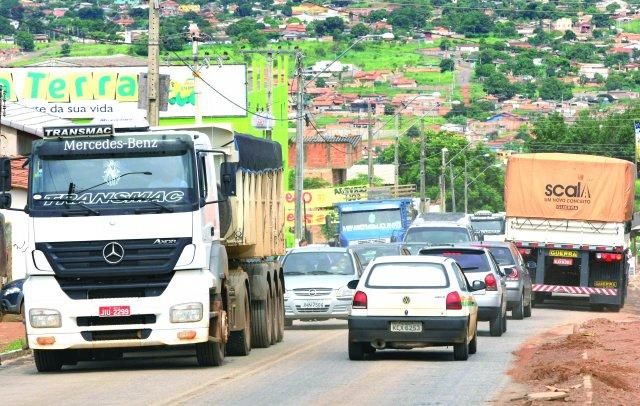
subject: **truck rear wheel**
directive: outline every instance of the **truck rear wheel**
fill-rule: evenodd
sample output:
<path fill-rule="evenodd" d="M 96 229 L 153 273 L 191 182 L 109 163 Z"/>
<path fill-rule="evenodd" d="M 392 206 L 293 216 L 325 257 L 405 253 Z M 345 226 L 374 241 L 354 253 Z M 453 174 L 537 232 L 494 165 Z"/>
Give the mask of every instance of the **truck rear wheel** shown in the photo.
<path fill-rule="evenodd" d="M 278 342 L 278 325 L 279 327 L 278 314 L 279 309 L 277 297 L 278 298 L 277 292 L 275 286 L 274 287 L 273 292 L 271 298 L 271 313 L 270 318 L 272 326 L 272 332 L 270 344 L 273 345 Z"/>
<path fill-rule="evenodd" d="M 267 300 L 255 301 L 252 302 L 251 311 L 251 318 L 252 322 L 251 329 L 252 334 L 251 339 L 254 347 L 259 348 L 268 348 L 271 342 L 272 330 L 273 325 L 271 316 L 272 316 L 270 295 Z"/>
<path fill-rule="evenodd" d="M 51 372 L 60 371 L 62 367 L 64 359 L 63 358 L 64 354 L 63 351 L 57 350 L 33 350 L 33 353 L 36 367 L 39 372 Z"/>
<path fill-rule="evenodd" d="M 283 295 L 280 291 L 280 293 L 276 293 L 276 305 L 277 303 L 276 310 L 276 342 L 282 342 L 284 335 L 284 302 Z"/>
<path fill-rule="evenodd" d="M 245 320 L 244 329 L 240 331 L 234 331 L 230 333 L 229 341 L 227 343 L 227 352 L 229 355 L 244 356 L 248 355 L 251 350 L 251 315 L 249 299 L 249 295 L 247 291 L 245 294 L 244 307 L 244 314 Z"/>

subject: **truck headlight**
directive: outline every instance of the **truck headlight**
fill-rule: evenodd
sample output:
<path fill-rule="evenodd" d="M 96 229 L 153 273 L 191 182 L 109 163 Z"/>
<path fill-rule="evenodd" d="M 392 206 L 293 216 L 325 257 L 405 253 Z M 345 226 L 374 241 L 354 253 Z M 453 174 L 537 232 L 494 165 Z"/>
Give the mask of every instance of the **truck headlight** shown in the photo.
<path fill-rule="evenodd" d="M 175 305 L 170 308 L 170 321 L 173 323 L 178 323 L 197 322 L 202 320 L 203 314 L 203 307 L 202 303 L 184 303 L 186 304 Z"/>
<path fill-rule="evenodd" d="M 34 328 L 54 328 L 61 327 L 61 316 L 59 311 L 50 309 L 29 309 L 29 317 L 30 325 Z"/>
<path fill-rule="evenodd" d="M 343 286 L 337 290 L 336 296 L 340 299 L 347 299 L 351 300 L 353 298 L 354 292 L 353 290 L 348 288 L 347 286 Z"/>

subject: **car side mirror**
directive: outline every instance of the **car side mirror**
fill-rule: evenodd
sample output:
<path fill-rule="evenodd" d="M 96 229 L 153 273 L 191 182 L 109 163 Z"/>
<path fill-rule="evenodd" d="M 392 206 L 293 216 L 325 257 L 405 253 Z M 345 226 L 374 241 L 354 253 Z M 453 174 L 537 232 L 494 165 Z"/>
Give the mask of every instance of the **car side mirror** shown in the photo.
<path fill-rule="evenodd" d="M 479 280 L 474 280 L 471 286 L 471 287 L 473 291 L 477 291 L 486 289 L 486 286 L 484 282 Z"/>
<path fill-rule="evenodd" d="M 11 190 L 11 159 L 7 157 L 2 157 L 0 160 L 0 191 L 5 192 Z"/>
<path fill-rule="evenodd" d="M 12 202 L 12 198 L 11 194 L 4 192 L 3 191 L 0 195 L 0 209 L 7 209 L 11 208 Z"/>
<path fill-rule="evenodd" d="M 236 196 L 236 167 L 235 163 L 223 162 L 220 167 L 220 181 L 222 192 L 225 197 Z"/>
<path fill-rule="evenodd" d="M 347 285 L 348 288 L 353 290 L 357 288 L 359 281 L 358 279 L 354 280 L 351 280 Z"/>
<path fill-rule="evenodd" d="M 529 261 L 526 263 L 526 267 L 529 269 L 536 269 L 537 267 L 537 263 L 534 261 Z"/>

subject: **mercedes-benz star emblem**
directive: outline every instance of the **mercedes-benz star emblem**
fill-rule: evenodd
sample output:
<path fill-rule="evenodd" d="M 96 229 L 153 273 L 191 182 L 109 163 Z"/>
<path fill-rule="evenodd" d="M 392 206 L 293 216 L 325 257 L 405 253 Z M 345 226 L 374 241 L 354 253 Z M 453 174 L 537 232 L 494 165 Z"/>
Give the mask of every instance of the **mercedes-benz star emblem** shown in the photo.
<path fill-rule="evenodd" d="M 404 304 L 409 304 L 410 302 L 410 297 L 408 296 L 404 296 L 402 300 Z"/>
<path fill-rule="evenodd" d="M 110 242 L 104 246 L 102 251 L 103 257 L 107 263 L 112 264 L 118 264 L 123 260 L 124 256 L 124 248 L 119 243 L 115 242 Z"/>

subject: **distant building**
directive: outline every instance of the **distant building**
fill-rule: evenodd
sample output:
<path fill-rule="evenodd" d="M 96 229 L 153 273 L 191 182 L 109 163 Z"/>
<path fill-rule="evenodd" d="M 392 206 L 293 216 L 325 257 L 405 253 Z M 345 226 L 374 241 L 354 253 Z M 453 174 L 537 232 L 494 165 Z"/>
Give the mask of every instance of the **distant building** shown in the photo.
<path fill-rule="evenodd" d="M 560 18 L 556 20 L 552 23 L 552 30 L 557 31 L 564 32 L 572 29 L 573 27 L 573 23 L 571 19 L 569 18 L 563 17 L 565 18 Z"/>
<path fill-rule="evenodd" d="M 596 74 L 602 75 L 601 76 L 606 79 L 609 74 L 609 68 L 604 65 L 600 63 L 579 63 L 578 66 L 579 72 L 578 72 L 580 76 L 584 76 L 590 79 L 594 79 Z"/>
<path fill-rule="evenodd" d="M 339 136 L 323 134 L 324 135 L 317 134 L 312 136 L 306 136 L 304 140 L 305 176 L 322 178 L 335 185 L 342 183 L 347 180 L 347 169 L 350 168 L 362 158 L 362 139 L 360 135 L 352 136 Z M 290 140 L 289 145 L 288 156 L 289 167 L 295 168 L 297 156 L 296 143 Z"/>

